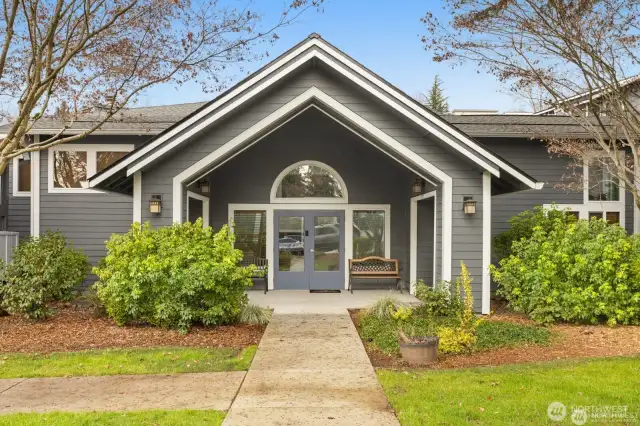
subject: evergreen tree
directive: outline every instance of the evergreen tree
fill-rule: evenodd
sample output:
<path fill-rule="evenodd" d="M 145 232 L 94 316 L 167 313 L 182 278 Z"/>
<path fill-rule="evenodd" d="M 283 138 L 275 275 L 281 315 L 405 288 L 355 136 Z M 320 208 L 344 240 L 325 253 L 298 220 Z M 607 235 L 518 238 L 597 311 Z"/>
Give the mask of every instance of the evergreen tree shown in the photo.
<path fill-rule="evenodd" d="M 431 88 L 428 92 L 424 97 L 424 102 L 425 106 L 434 112 L 438 114 L 445 114 L 449 112 L 448 97 L 444 97 L 444 91 L 442 87 L 442 81 L 437 74 L 433 83 Z"/>

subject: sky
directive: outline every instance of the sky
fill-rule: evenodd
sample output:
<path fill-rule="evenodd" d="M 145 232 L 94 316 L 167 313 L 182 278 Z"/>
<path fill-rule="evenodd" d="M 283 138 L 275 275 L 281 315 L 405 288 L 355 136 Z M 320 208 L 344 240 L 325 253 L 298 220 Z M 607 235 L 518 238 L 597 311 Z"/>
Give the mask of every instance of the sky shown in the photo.
<path fill-rule="evenodd" d="M 442 6 L 439 0 L 324 0 L 324 12 L 309 10 L 292 25 L 278 30 L 279 41 L 269 49 L 269 55 L 273 58 L 295 45 L 314 32 L 411 96 L 427 92 L 437 74 L 443 81 L 443 87 L 451 109 L 495 109 L 503 111 L 529 110 L 525 103 L 511 94 L 491 75 L 477 71 L 473 65 L 469 64 L 452 69 L 450 64 L 436 63 L 431 60 L 431 55 L 423 49 L 419 37 L 425 31 L 419 20 L 429 9 L 435 14 L 442 15 Z M 154 87 L 141 98 L 137 105 L 143 106 L 211 100 L 216 94 L 203 93 L 197 85 L 186 85 L 179 88 L 165 85 Z M 255 5 L 264 15 L 264 23 L 273 22 L 282 9 L 284 0 L 255 0 Z M 268 61 L 250 63 L 247 67 L 248 71 L 256 70 Z M 235 81 L 243 78 L 247 74 L 237 74 Z"/>

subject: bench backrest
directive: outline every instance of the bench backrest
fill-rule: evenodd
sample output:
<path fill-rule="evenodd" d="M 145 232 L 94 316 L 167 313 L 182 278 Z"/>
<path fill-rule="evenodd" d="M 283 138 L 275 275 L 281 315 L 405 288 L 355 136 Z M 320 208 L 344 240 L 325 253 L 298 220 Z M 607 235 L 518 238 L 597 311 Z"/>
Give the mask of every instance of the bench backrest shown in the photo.
<path fill-rule="evenodd" d="M 240 263 L 241 266 L 245 266 L 255 265 L 257 268 L 257 272 L 263 271 L 267 269 L 268 263 L 267 259 L 253 256 L 251 255 L 246 255 L 245 257 Z"/>
<path fill-rule="evenodd" d="M 398 275 L 398 259 L 388 259 L 374 256 L 358 259 L 349 259 L 349 265 L 350 273 L 353 275 Z"/>

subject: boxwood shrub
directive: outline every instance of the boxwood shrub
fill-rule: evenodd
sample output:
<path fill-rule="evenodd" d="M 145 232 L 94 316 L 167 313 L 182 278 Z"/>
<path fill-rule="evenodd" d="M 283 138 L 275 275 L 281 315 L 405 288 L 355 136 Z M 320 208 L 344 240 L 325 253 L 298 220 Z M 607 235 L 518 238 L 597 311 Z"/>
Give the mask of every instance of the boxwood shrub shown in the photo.
<path fill-rule="evenodd" d="M 254 271 L 254 267 L 242 267 L 238 265 L 244 254 L 233 247 L 234 239 L 225 225 L 217 234 L 209 227 L 204 228 L 200 219 L 194 223 L 186 223 L 154 229 L 149 223 L 142 225 L 135 223 L 126 235 L 114 234 L 107 243 L 107 255 L 93 271 L 100 279 L 95 285 L 98 297 L 104 305 L 108 314 L 119 326 L 132 322 L 144 322 L 163 327 L 176 328 L 185 332 L 195 323 L 215 325 L 237 321 L 242 308 L 247 302 L 246 289 L 252 285 L 251 277 Z"/>
<path fill-rule="evenodd" d="M 530 238 L 513 242 L 512 255 L 501 260 L 498 268 L 492 265 L 492 276 L 499 284 L 499 291 L 515 310 L 522 311 L 539 323 L 549 324 L 559 321 L 582 323 L 596 323 L 605 321 L 611 324 L 640 324 L 640 239 L 636 236 L 629 236 L 619 225 L 608 225 L 603 219 L 581 220 L 569 224 L 561 218 L 555 218 L 550 229 L 535 225 Z"/>
<path fill-rule="evenodd" d="M 0 311 L 4 310 L 10 314 L 20 314 L 32 319 L 41 319 L 47 317 L 51 312 L 47 306 L 49 302 L 59 300 L 68 300 L 75 296 L 75 290 L 81 286 L 89 273 L 90 267 L 87 256 L 67 242 L 66 238 L 58 232 L 49 231 L 38 237 L 30 237 L 21 242 L 15 250 L 10 263 L 0 265 Z"/>

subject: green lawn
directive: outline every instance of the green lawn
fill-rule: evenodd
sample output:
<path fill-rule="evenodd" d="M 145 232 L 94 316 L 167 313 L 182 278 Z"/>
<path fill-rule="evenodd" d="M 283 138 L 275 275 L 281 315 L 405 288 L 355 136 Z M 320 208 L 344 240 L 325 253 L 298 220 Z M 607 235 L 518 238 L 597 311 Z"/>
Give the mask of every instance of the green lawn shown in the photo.
<path fill-rule="evenodd" d="M 251 346 L 243 350 L 227 348 L 168 348 L 84 351 L 74 352 L 62 352 L 47 354 L 0 354 L 0 378 L 80 376 L 99 375 L 184 373 L 248 370 L 256 350 L 257 346 Z"/>
<path fill-rule="evenodd" d="M 571 406 L 628 406 L 628 412 L 634 414 L 640 422 L 640 357 L 572 361 L 441 371 L 378 371 L 378 377 L 403 426 L 417 425 L 510 425 L 571 424 Z M 567 407 L 568 415 L 564 422 L 551 422 L 547 415 L 547 407 L 554 401 L 562 402 Z M 632 420 L 618 424 L 636 424 Z"/>
<path fill-rule="evenodd" d="M 107 426 L 149 426 L 153 425 L 160 426 L 206 425 L 215 426 L 221 425 L 225 415 L 224 412 L 209 410 L 200 411 L 196 410 L 178 410 L 174 411 L 150 410 L 148 411 L 69 413 L 65 412 L 16 414 L 6 415 L 0 415 L 0 425 L 23 426 L 41 425 L 70 426 L 96 425 Z"/>

